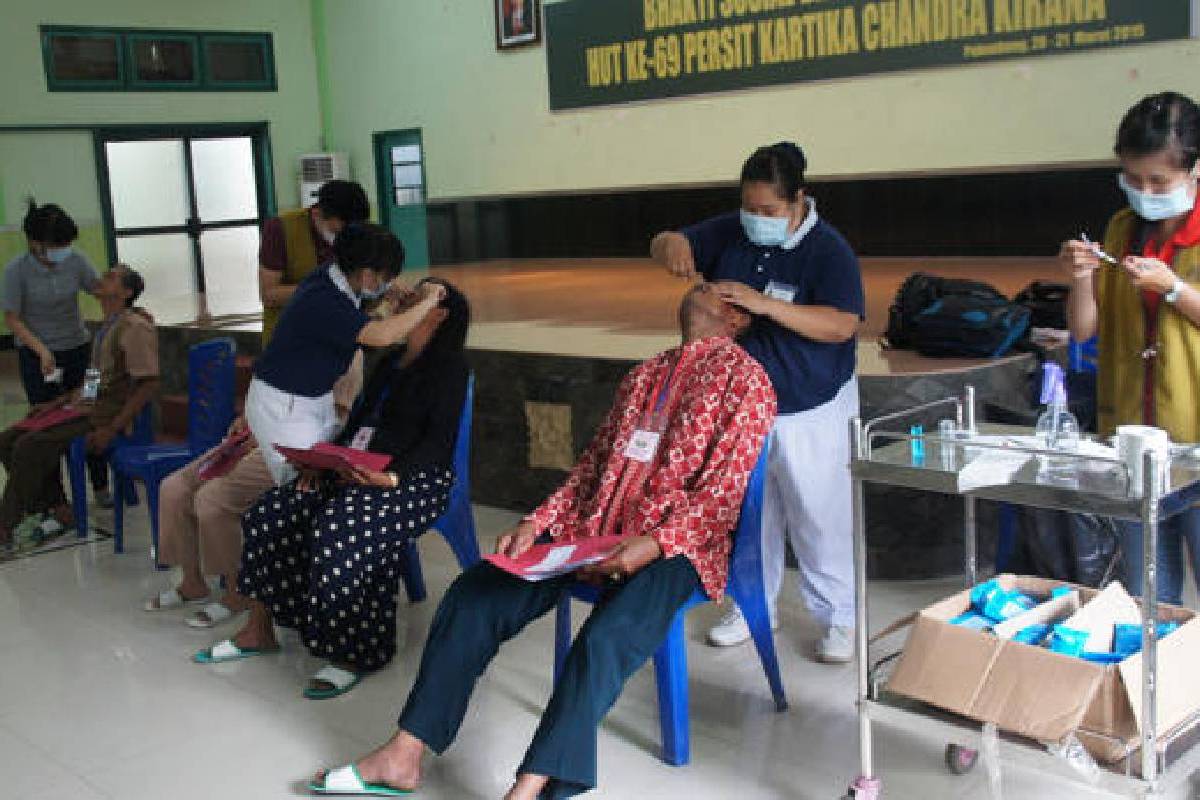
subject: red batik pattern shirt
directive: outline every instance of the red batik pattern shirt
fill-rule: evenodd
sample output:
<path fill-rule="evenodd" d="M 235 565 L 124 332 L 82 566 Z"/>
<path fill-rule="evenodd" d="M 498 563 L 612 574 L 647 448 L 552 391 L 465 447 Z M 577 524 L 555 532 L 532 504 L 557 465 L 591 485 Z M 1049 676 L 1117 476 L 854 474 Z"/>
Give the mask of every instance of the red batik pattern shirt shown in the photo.
<path fill-rule="evenodd" d="M 563 485 L 525 519 L 557 541 L 569 541 L 611 533 L 628 536 L 652 535 L 667 558 L 682 554 L 692 562 L 709 597 L 720 598 L 726 586 L 732 541 L 747 483 L 776 414 L 776 399 L 768 375 L 756 361 L 728 337 L 711 337 L 665 352 L 636 367 L 622 381 L 609 414 Z M 624 455 L 633 433 L 645 424 L 648 411 L 655 407 L 660 390 L 666 422 L 656 454 L 647 465 Z"/>

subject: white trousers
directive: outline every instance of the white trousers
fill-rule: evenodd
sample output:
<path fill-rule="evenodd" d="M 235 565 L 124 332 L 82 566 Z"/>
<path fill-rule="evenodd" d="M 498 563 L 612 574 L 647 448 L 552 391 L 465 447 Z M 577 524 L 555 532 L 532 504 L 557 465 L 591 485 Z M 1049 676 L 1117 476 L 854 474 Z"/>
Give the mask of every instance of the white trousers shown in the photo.
<path fill-rule="evenodd" d="M 848 421 L 859 413 L 858 381 L 853 376 L 830 402 L 810 410 L 778 417 L 770 434 L 770 450 L 763 511 L 763 561 L 765 589 L 773 609 L 782 586 L 785 568 L 785 537 L 789 539 L 799 566 L 798 593 L 816 622 L 824 628 L 834 625 L 852 627 L 855 623 L 852 504 Z"/>
<path fill-rule="evenodd" d="M 245 413 L 247 423 L 261 451 L 267 466 L 276 485 L 283 485 L 297 477 L 297 470 L 274 449 L 276 444 L 302 449 L 335 438 L 340 428 L 332 393 L 316 398 L 288 394 L 254 377 L 250 385 L 246 400 Z"/>

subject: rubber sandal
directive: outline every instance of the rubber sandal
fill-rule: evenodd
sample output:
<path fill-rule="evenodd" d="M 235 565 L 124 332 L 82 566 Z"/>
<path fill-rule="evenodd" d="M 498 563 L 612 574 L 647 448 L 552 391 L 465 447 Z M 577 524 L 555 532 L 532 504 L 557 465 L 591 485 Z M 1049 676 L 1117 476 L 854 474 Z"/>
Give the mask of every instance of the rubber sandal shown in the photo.
<path fill-rule="evenodd" d="M 143 606 L 145 611 L 151 612 L 174 609 L 205 602 L 207 597 L 189 599 L 182 596 L 175 587 L 162 592 L 157 596 L 146 601 Z"/>
<path fill-rule="evenodd" d="M 315 700 L 328 699 L 347 693 L 359 683 L 361 679 L 360 675 L 332 665 L 326 665 L 313 675 L 310 681 L 320 681 L 330 684 L 332 688 L 328 689 L 317 689 L 310 686 L 306 687 L 303 694 L 306 698 Z"/>
<path fill-rule="evenodd" d="M 382 784 L 368 784 L 362 778 L 354 763 L 329 771 L 322 782 L 311 781 L 307 788 L 315 794 L 326 795 L 397 797 L 413 795 L 413 791 L 393 788 Z"/>
<path fill-rule="evenodd" d="M 200 664 L 216 664 L 239 660 L 269 653 L 277 652 L 279 648 L 266 649 L 252 648 L 238 648 L 230 638 L 219 642 L 211 647 L 194 654 L 193 661 Z"/>
<path fill-rule="evenodd" d="M 187 618 L 186 623 L 189 627 L 201 629 L 211 628 L 227 620 L 233 616 L 233 612 L 222 603 L 214 602 L 207 605 Z"/>

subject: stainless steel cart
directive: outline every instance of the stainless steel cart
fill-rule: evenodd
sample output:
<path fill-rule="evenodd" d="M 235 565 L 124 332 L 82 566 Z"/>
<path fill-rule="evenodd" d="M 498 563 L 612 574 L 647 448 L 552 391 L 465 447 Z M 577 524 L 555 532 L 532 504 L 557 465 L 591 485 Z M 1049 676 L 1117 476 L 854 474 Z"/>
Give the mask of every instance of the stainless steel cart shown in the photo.
<path fill-rule="evenodd" d="M 882 430 L 882 426 L 916 416 L 953 411 L 959 431 L 977 432 L 974 391 L 969 386 L 964 396 L 921 405 L 863 423 L 861 419 L 851 421 L 851 435 L 857 622 L 857 664 L 860 773 L 845 796 L 853 800 L 875 800 L 882 796 L 883 783 L 875 768 L 871 725 L 879 721 L 942 737 L 945 742 L 978 742 L 982 725 L 917 704 L 900 702 L 882 695 L 869 654 L 864 484 L 872 483 L 962 496 L 964 506 L 965 576 L 968 587 L 977 582 L 976 504 L 979 499 L 1141 521 L 1144 527 L 1143 675 L 1141 740 L 1125 742 L 1124 774 L 1103 767 L 1098 777 L 1086 781 L 1036 742 L 1007 737 L 999 741 L 1000 762 L 1043 770 L 1049 778 L 1134 798 L 1159 798 L 1200 768 L 1200 747 L 1190 746 L 1200 724 L 1200 714 L 1182 723 L 1160 740 L 1156 711 L 1158 669 L 1155 624 L 1158 609 L 1156 552 L 1160 522 L 1179 513 L 1200 500 L 1200 460 L 1189 455 L 1171 459 L 1150 451 L 1146 455 L 1143 486 L 1131 488 L 1127 471 L 1111 458 L 1110 471 L 1105 479 L 1089 480 L 1081 468 L 1081 481 L 1068 484 L 1039 482 L 1037 457 L 1050 454 L 1026 447 L 1015 450 L 1033 456 L 1010 483 L 960 493 L 957 475 L 967 460 L 963 439 L 924 435 L 915 449 L 911 432 Z M 1140 776 L 1133 770 L 1132 754 L 1140 748 Z M 1080 457 L 1079 462 L 1100 460 Z"/>

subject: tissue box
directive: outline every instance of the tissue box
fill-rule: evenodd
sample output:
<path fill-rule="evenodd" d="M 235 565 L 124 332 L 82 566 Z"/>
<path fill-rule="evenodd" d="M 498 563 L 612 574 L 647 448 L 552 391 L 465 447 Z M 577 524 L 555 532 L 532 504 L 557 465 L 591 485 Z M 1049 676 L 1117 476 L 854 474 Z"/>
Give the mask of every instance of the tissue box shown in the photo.
<path fill-rule="evenodd" d="M 948 624 L 971 607 L 969 589 L 927 607 L 914 616 L 911 633 L 886 690 L 980 721 L 994 723 L 1003 730 L 1049 743 L 1078 732 L 1085 745 L 1102 760 L 1111 761 L 1124 755 L 1086 732 L 1135 740 L 1140 726 L 1142 656 L 1133 655 L 1116 665 L 1102 665 L 1010 640 L 1012 635 L 1027 626 L 1065 620 L 1101 593 L 1081 586 L 1077 592 L 1053 598 L 988 633 Z M 1160 731 L 1168 731 L 1200 708 L 1200 681 L 1195 680 L 1195 665 L 1200 659 L 1200 622 L 1191 611 L 1159 604 L 1161 619 L 1181 623 L 1181 628 L 1159 642 L 1159 675 L 1158 718 Z M 1004 587 L 1043 597 L 1063 583 L 1046 579 L 1003 575 L 999 579 Z"/>

